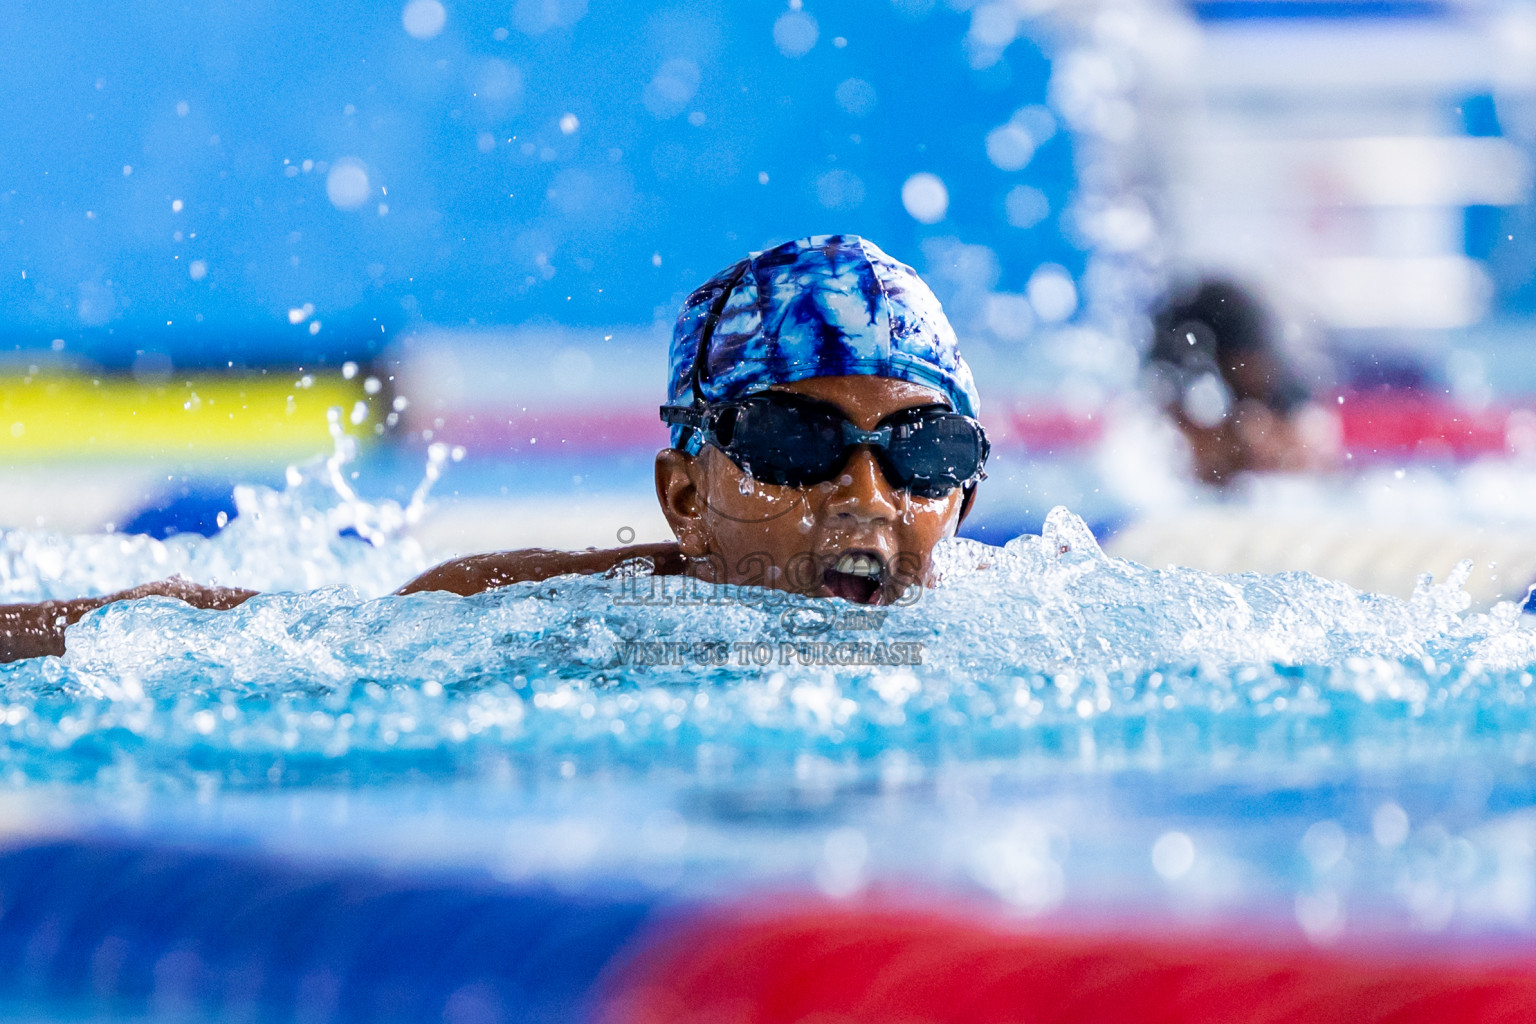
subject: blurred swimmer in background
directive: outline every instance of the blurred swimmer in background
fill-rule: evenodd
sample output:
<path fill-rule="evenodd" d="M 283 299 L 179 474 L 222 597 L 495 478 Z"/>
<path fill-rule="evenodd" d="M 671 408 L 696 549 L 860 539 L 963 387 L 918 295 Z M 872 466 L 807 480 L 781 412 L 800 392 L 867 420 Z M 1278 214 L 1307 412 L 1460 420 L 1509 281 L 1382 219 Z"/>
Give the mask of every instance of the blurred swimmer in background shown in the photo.
<path fill-rule="evenodd" d="M 1226 280 L 1208 278 L 1170 296 L 1154 313 L 1155 334 L 1146 358 L 1145 382 L 1155 404 L 1182 436 L 1192 474 L 1214 488 L 1178 488 L 1104 541 L 1107 553 L 1154 567 L 1173 565 L 1218 573 L 1307 571 L 1370 592 L 1410 597 L 1424 572 L 1445 580 L 1464 557 L 1487 569 L 1460 578 L 1475 606 L 1485 609 L 1498 600 L 1523 599 L 1527 584 L 1536 577 L 1536 545 L 1516 531 L 1498 531 L 1416 515 L 1418 508 L 1384 516 L 1374 496 L 1385 493 L 1372 477 L 1324 471 L 1343 468 L 1342 424 L 1335 405 L 1317 405 L 1304 378 L 1281 350 L 1270 314 L 1252 293 Z"/>
<path fill-rule="evenodd" d="M 977 418 L 980 399 L 951 327 L 933 293 L 914 271 L 856 235 L 830 235 L 790 242 L 739 261 L 701 285 L 683 304 L 671 343 L 668 399 L 660 414 L 671 429 L 671 446 L 656 455 L 656 494 L 676 541 L 583 552 L 524 550 L 477 555 L 444 563 L 405 585 L 398 594 L 441 590 L 463 595 L 564 574 L 597 574 L 645 558 L 659 575 L 690 575 L 706 582 L 765 587 L 868 604 L 889 604 L 912 587 L 933 583 L 932 551 L 940 540 L 953 536 L 973 503 L 991 447 Z M 254 593 L 173 579 L 102 597 L 0 607 L 0 661 L 64 652 L 65 627 L 106 603 L 153 595 L 171 596 L 201 608 L 228 609 Z"/>
<path fill-rule="evenodd" d="M 1277 345 L 1271 315 L 1255 295 L 1230 281 L 1209 278 L 1170 295 L 1153 315 L 1154 338 L 1145 363 L 1150 393 L 1187 442 L 1195 475 L 1204 483 L 1224 486 L 1243 473 L 1320 471 L 1334 467 L 1339 455 L 1337 432 L 1332 415 L 1314 403 L 1312 393 Z"/>

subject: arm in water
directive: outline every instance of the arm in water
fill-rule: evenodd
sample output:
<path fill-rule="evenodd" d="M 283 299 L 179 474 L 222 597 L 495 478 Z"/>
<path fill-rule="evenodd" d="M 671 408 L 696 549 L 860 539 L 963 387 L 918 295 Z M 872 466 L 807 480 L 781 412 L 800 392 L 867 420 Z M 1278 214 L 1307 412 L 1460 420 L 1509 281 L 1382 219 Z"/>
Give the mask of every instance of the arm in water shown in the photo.
<path fill-rule="evenodd" d="M 235 607 L 255 595 L 255 591 L 240 589 L 204 586 L 179 578 L 173 578 L 143 585 L 101 597 L 0 606 L 0 663 L 47 655 L 61 656 L 65 651 L 64 630 L 92 611 L 110 603 L 152 596 L 172 597 L 198 608 L 213 610 L 225 610 Z"/>
<path fill-rule="evenodd" d="M 569 573 L 595 574 L 605 572 L 625 561 L 645 557 L 654 559 L 657 574 L 678 574 L 684 565 L 675 543 L 658 543 L 614 549 L 567 552 L 536 549 L 480 555 L 448 562 L 428 571 L 399 590 L 399 594 L 441 590 L 467 595 L 514 583 L 538 581 Z M 92 611 L 115 602 L 153 596 L 172 597 L 203 610 L 229 610 L 257 594 L 249 590 L 204 586 L 178 577 L 146 584 L 101 597 L 0 606 L 0 663 L 48 655 L 61 656 L 65 651 L 65 630 Z"/>
<path fill-rule="evenodd" d="M 639 558 L 652 558 L 656 575 L 677 575 L 683 571 L 683 560 L 675 541 L 601 550 L 595 549 L 574 552 L 534 549 L 483 554 L 449 561 L 429 570 L 395 592 L 400 595 L 429 591 L 446 591 L 465 596 L 520 582 L 535 582 L 566 574 L 601 574 L 624 562 Z"/>

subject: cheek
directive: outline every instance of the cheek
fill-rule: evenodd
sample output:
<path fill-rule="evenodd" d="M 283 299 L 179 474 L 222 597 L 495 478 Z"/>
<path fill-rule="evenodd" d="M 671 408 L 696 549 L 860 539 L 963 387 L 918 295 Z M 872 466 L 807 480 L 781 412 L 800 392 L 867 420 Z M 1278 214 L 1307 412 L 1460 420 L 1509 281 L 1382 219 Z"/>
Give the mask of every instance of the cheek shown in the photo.
<path fill-rule="evenodd" d="M 718 518 L 744 525 L 767 525 L 788 515 L 801 504 L 800 495 L 791 489 L 761 484 L 744 474 L 734 477 L 722 476 L 703 492 L 708 510 Z"/>
<path fill-rule="evenodd" d="M 813 518 L 809 511 L 814 505 L 805 494 L 791 489 L 759 484 L 744 474 L 737 478 L 721 477 L 704 493 L 707 523 L 720 546 L 737 551 L 772 553 L 782 550 L 791 551 L 807 543 Z"/>
<path fill-rule="evenodd" d="M 706 475 L 700 491 L 709 513 L 716 519 L 743 524 L 761 523 L 783 512 L 789 503 L 785 498 L 784 489 L 762 484 L 743 472 L 725 457 L 710 449 L 706 449 Z"/>
<path fill-rule="evenodd" d="M 957 490 L 944 498 L 926 499 L 915 497 L 904 497 L 900 503 L 902 525 L 910 532 L 916 534 L 931 535 L 936 538 L 949 535 L 958 524 L 959 512 L 963 502 L 963 491 Z"/>

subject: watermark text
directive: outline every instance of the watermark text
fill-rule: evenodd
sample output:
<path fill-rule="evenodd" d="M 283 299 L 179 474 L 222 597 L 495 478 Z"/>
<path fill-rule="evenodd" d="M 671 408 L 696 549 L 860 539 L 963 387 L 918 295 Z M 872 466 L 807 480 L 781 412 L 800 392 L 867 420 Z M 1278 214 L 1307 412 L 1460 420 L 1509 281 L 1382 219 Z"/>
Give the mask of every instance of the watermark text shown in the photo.
<path fill-rule="evenodd" d="M 923 664 L 923 641 L 811 640 L 779 641 L 668 640 L 664 641 L 621 641 L 617 647 L 621 665 L 635 667 L 687 666 L 717 667 L 818 666 L 914 666 Z"/>

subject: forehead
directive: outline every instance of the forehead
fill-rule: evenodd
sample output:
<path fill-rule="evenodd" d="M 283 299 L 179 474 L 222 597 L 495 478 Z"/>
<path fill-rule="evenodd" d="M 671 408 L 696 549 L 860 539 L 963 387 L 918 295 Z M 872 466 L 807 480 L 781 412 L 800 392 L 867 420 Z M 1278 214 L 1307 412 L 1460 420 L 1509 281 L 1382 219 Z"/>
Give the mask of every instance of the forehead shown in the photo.
<path fill-rule="evenodd" d="M 936 404 L 948 407 L 950 403 L 942 393 L 931 387 L 886 377 L 856 375 L 812 378 L 788 384 L 775 386 L 772 390 L 797 394 L 837 406 L 853 421 L 870 418 L 877 421 L 905 409 Z"/>

